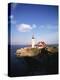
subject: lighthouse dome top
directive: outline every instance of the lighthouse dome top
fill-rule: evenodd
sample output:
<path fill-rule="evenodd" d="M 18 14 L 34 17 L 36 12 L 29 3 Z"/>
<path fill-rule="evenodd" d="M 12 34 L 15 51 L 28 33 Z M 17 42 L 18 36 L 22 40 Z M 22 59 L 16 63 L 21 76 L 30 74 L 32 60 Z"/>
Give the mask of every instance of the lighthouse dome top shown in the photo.
<path fill-rule="evenodd" d="M 33 35 L 32 38 L 33 39 L 35 39 Z"/>
<path fill-rule="evenodd" d="M 32 39 L 36 39 L 34 37 L 34 33 L 32 36 Z"/>

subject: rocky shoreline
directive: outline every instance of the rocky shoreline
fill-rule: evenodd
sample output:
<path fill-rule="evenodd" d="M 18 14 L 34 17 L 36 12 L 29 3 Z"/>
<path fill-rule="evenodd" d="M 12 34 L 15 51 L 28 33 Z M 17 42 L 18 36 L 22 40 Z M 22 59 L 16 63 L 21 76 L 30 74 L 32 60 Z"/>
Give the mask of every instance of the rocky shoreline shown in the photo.
<path fill-rule="evenodd" d="M 42 52 L 44 54 L 51 54 L 58 53 L 58 48 L 56 47 L 48 47 L 40 49 L 38 48 L 24 47 L 26 48 L 17 49 L 16 54 L 17 57 L 28 57 L 26 56 L 30 57 L 37 56 L 40 54 L 41 56 Z"/>

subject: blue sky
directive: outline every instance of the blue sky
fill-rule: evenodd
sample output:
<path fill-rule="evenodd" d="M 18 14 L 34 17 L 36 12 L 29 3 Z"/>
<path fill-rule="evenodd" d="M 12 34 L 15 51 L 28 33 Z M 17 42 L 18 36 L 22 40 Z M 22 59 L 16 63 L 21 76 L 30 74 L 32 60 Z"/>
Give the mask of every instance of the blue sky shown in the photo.
<path fill-rule="evenodd" d="M 35 40 L 36 38 L 36 43 L 40 41 L 43 41 L 48 44 L 57 44 L 58 42 L 58 7 L 56 6 L 39 5 L 24 4 L 13 3 L 12 5 L 11 3 L 11 13 L 9 15 L 9 20 L 10 18 L 9 24 L 11 24 L 11 44 L 31 44 L 32 35 L 34 32 Z"/>

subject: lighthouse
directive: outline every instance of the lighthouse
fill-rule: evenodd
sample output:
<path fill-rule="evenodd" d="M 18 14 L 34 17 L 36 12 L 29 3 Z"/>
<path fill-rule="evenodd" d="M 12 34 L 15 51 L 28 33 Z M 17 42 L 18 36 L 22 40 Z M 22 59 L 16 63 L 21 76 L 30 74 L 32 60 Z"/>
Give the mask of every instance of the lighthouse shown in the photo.
<path fill-rule="evenodd" d="M 32 36 L 32 48 L 35 48 L 35 42 L 34 33 Z"/>

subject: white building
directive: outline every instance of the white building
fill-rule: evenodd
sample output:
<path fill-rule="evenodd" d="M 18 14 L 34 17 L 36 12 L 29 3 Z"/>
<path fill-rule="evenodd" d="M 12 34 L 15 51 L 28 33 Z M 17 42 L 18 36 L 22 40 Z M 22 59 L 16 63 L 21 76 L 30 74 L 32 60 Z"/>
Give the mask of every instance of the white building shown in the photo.
<path fill-rule="evenodd" d="M 41 49 L 46 47 L 46 46 L 45 42 L 41 41 L 39 42 L 38 42 L 36 46 Z"/>
<path fill-rule="evenodd" d="M 35 48 L 35 39 L 33 34 L 32 37 L 32 48 Z"/>

